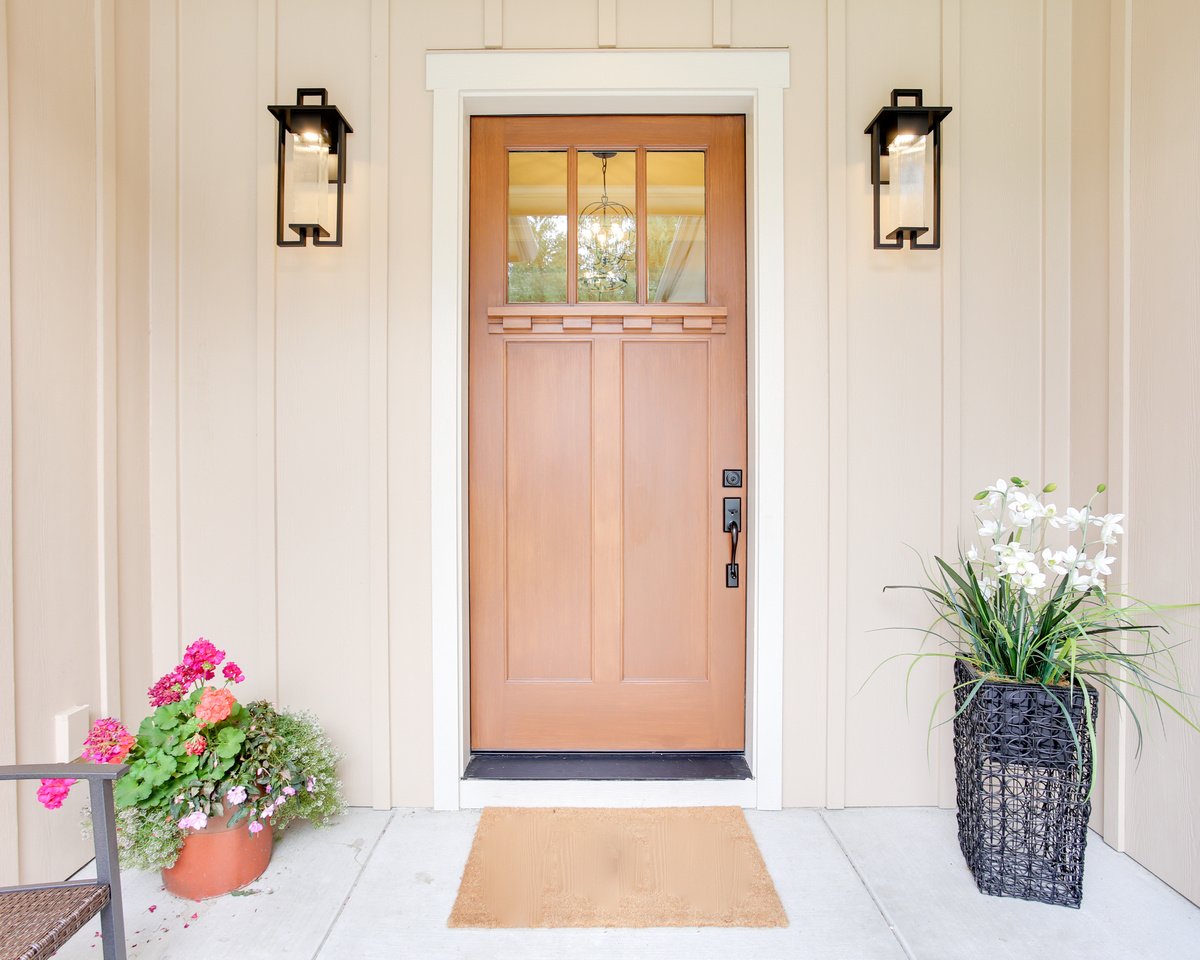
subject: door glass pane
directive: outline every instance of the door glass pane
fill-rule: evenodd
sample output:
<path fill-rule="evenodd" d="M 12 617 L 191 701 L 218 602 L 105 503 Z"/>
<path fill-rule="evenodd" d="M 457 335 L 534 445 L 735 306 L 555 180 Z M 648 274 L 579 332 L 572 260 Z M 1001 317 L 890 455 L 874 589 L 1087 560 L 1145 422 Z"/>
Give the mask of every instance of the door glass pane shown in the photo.
<path fill-rule="evenodd" d="M 580 151 L 578 155 L 578 197 L 579 219 L 578 246 L 578 302 L 636 302 L 637 295 L 636 152 Z"/>
<path fill-rule="evenodd" d="M 706 302 L 705 154 L 701 151 L 677 152 L 651 152 L 647 154 L 647 249 L 648 301 L 653 302 Z"/>
<path fill-rule="evenodd" d="M 567 154 L 563 152 L 510 152 L 508 156 L 508 302 L 565 302 L 567 298 Z"/>

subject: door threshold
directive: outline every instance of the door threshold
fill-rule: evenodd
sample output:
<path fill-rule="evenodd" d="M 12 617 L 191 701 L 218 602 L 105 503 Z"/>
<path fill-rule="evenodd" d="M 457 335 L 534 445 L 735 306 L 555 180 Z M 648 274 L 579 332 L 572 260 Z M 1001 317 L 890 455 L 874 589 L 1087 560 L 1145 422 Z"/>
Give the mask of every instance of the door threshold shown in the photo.
<path fill-rule="evenodd" d="M 463 774 L 463 780 L 547 781 L 668 781 L 749 780 L 753 777 L 743 753 L 725 752 L 474 752 Z"/>

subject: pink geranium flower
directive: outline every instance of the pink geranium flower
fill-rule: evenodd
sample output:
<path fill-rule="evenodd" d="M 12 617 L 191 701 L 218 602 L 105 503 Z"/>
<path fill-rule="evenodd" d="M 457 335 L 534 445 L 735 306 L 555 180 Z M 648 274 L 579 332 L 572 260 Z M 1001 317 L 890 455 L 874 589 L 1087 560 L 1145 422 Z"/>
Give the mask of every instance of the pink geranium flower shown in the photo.
<path fill-rule="evenodd" d="M 68 795 L 71 787 L 78 781 L 72 778 L 53 778 L 42 780 L 37 792 L 37 799 L 48 809 L 52 810 L 59 809 Z"/>
<path fill-rule="evenodd" d="M 185 752 L 190 755 L 197 756 L 201 755 L 207 748 L 207 742 L 203 736 L 197 734 L 185 743 Z"/>
<path fill-rule="evenodd" d="M 119 763 L 123 761 L 137 741 L 120 722 L 114 718 L 100 718 L 94 724 L 84 743 L 82 758 L 93 763 Z"/>
<path fill-rule="evenodd" d="M 216 724 L 226 719 L 230 714 L 233 706 L 236 702 L 234 695 L 227 689 L 208 687 L 203 692 L 195 712 L 196 717 L 206 724 Z"/>
<path fill-rule="evenodd" d="M 192 671 L 196 676 L 203 676 L 204 680 L 212 679 L 215 675 L 215 668 L 225 660 L 225 652 L 217 648 L 210 642 L 201 637 L 186 649 L 183 659 L 182 667 L 186 670 Z"/>
<path fill-rule="evenodd" d="M 239 666 L 233 662 L 228 662 L 223 668 L 222 673 L 225 679 L 234 683 L 242 683 L 245 679 L 245 675 Z"/>
<path fill-rule="evenodd" d="M 178 666 L 174 670 L 160 678 L 148 691 L 148 695 L 151 706 L 156 707 L 179 702 L 182 698 L 193 678 L 186 677 Z"/>

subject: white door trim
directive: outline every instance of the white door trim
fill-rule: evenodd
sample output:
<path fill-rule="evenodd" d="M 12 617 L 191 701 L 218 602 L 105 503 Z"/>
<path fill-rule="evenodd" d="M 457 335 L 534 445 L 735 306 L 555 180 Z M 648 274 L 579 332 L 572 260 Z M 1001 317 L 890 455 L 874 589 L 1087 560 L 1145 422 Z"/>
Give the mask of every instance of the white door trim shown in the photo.
<path fill-rule="evenodd" d="M 599 802 L 654 805 L 703 802 L 713 794 L 713 781 L 631 784 L 572 790 L 569 782 L 461 781 L 469 751 L 468 692 L 467 363 L 469 122 L 471 115 L 519 113 L 744 113 L 747 118 L 747 303 L 748 423 L 747 504 L 753 544 L 747 565 L 747 758 L 755 778 L 729 794 L 747 806 L 778 810 L 782 802 L 784 555 L 784 260 L 783 90 L 789 86 L 790 56 L 787 50 L 563 51 L 482 51 L 428 52 L 426 88 L 433 92 L 431 339 L 431 396 L 432 670 L 434 713 L 434 808 L 449 809 L 493 803 Z"/>

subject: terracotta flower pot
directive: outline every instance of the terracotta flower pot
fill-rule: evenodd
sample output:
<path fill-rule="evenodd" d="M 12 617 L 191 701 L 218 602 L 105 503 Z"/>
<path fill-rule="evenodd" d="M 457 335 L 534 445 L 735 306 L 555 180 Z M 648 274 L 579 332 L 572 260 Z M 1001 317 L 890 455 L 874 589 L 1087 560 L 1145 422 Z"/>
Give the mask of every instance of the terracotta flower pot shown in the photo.
<path fill-rule="evenodd" d="M 267 823 L 261 832 L 252 835 L 248 829 L 248 821 L 243 819 L 231 828 L 228 823 L 235 809 L 220 817 L 211 817 L 203 830 L 189 832 L 175 865 L 162 870 L 163 883 L 169 892 L 184 899 L 201 900 L 222 895 L 250 884 L 264 872 L 270 860 L 273 843 L 273 830 Z"/>

